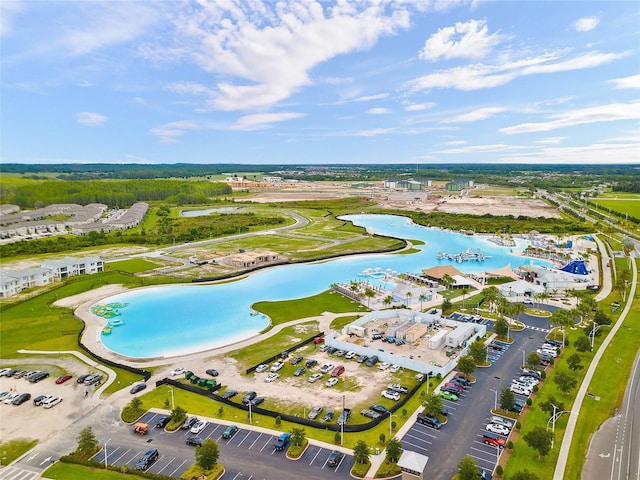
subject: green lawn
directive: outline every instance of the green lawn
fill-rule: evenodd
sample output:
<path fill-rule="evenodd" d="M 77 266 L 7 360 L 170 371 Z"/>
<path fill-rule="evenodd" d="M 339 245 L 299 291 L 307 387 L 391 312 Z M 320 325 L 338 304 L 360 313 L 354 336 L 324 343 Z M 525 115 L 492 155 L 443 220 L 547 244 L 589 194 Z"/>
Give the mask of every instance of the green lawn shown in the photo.
<path fill-rule="evenodd" d="M 623 215 L 627 214 L 636 217 L 636 218 L 640 216 L 638 213 L 640 210 L 640 196 L 636 196 L 635 198 L 629 198 L 629 194 L 616 200 L 614 199 L 606 199 L 598 198 L 591 200 L 595 203 L 602 207 L 599 211 L 606 214 L 610 210 L 617 212 Z"/>
<path fill-rule="evenodd" d="M 4 442 L 0 442 L 0 465 L 6 466 L 25 453 L 37 445 L 38 441 L 24 438 Z"/>
<path fill-rule="evenodd" d="M 89 478 L 92 480 L 116 480 L 121 479 L 140 480 L 141 476 L 125 474 L 118 472 L 96 468 L 87 467 L 80 465 L 56 462 L 42 474 L 44 478 L 56 480 L 85 480 Z"/>
<path fill-rule="evenodd" d="M 115 262 L 110 262 L 105 265 L 105 271 L 119 271 L 132 274 L 154 269 L 160 267 L 162 264 L 139 258 L 140 259 L 132 259 Z"/>
<path fill-rule="evenodd" d="M 344 313 L 358 311 L 364 312 L 368 311 L 365 307 L 358 303 L 354 303 L 349 299 L 330 290 L 328 290 L 317 295 L 300 299 L 272 302 L 258 302 L 252 305 L 253 309 L 266 315 L 270 318 L 273 326 L 293 320 L 303 318 L 321 315 L 324 312 Z"/>

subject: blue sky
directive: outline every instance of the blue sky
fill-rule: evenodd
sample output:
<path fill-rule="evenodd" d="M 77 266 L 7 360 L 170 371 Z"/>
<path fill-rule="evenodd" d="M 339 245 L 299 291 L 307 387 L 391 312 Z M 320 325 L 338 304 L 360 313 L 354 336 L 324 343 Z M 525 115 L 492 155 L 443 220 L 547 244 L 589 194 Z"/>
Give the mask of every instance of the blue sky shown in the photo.
<path fill-rule="evenodd" d="M 5 1 L 0 2 L 2 162 L 33 163 L 238 163 L 263 164 L 394 163 L 554 163 L 559 164 L 640 163 L 640 10 L 636 1 L 489 1 L 437 0 L 263 2 L 259 0 L 173 1 Z"/>

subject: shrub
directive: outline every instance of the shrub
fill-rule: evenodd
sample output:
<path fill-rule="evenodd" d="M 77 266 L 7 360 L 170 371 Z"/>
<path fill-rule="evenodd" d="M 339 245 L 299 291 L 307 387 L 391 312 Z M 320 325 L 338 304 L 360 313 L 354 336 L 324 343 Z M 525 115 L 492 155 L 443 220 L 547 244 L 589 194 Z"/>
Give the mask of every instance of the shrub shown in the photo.
<path fill-rule="evenodd" d="M 291 444 L 287 451 L 287 456 L 291 458 L 296 458 L 300 457 L 307 447 L 308 443 L 308 440 L 309 439 L 305 438 L 300 446 L 294 445 L 296 444 Z M 337 444 L 339 441 L 339 437 L 336 442 Z M 339 435 L 339 432 L 335 432 L 338 433 Z"/>
<path fill-rule="evenodd" d="M 509 440 L 506 445 L 509 450 L 512 450 L 514 445 L 513 446 L 513 442 L 510 440 Z"/>
<path fill-rule="evenodd" d="M 532 400 L 531 398 L 527 398 L 526 403 L 529 406 L 531 406 L 533 401 Z"/>
<path fill-rule="evenodd" d="M 392 477 L 396 476 L 401 473 L 401 470 L 396 463 L 388 462 L 386 459 L 381 465 L 375 475 L 376 478 L 385 478 Z"/>
<path fill-rule="evenodd" d="M 541 379 L 545 379 L 546 377 L 546 371 L 542 370 L 544 371 L 541 371 Z"/>
<path fill-rule="evenodd" d="M 519 421 L 517 421 L 515 425 L 515 428 L 519 430 L 521 429 L 521 422 Z"/>
<path fill-rule="evenodd" d="M 539 389 L 537 385 L 534 385 L 532 389 L 532 393 L 533 392 L 535 393 L 539 391 Z"/>
<path fill-rule="evenodd" d="M 275 425 L 278 427 L 280 427 L 282 422 L 281 417 L 278 415 L 275 419 Z"/>
<path fill-rule="evenodd" d="M 501 465 L 497 465 L 495 472 L 497 476 L 502 476 L 504 472 L 503 471 L 503 467 Z"/>
<path fill-rule="evenodd" d="M 354 464 L 351 471 L 351 475 L 358 478 L 364 478 L 368 471 L 371 466 L 371 462 L 367 461 L 366 463 L 354 463 Z"/>

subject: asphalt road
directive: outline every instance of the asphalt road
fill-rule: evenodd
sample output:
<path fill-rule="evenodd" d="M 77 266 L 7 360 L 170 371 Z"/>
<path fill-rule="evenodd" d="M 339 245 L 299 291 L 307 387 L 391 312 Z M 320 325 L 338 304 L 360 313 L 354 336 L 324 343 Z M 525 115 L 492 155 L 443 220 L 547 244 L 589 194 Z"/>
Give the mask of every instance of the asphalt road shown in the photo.
<path fill-rule="evenodd" d="M 525 318 L 524 314 L 520 319 L 528 323 L 530 327 L 520 332 L 510 332 L 515 341 L 489 368 L 478 368 L 474 374 L 478 381 L 466 390 L 457 402 L 444 401 L 449 410 L 448 422 L 438 431 L 416 423 L 401 440 L 405 449 L 415 451 L 429 457 L 424 478 L 443 479 L 451 478 L 457 471 L 457 463 L 466 455 L 470 455 L 480 467 L 492 472 L 497 460 L 497 453 L 494 447 L 483 445 L 482 436 L 496 399 L 496 390 L 499 404 L 500 390 L 510 385 L 522 362 L 522 348 L 526 356 L 543 342 L 547 332 L 548 320 L 537 317 Z"/>
<path fill-rule="evenodd" d="M 583 480 L 600 480 L 605 478 L 612 480 L 636 480 L 640 478 L 640 352 L 638 352 L 631 373 L 623 401 L 621 410 L 614 416 L 607 420 L 595 434 L 590 444 L 582 476 Z M 598 401 L 593 397 L 584 401 Z"/>

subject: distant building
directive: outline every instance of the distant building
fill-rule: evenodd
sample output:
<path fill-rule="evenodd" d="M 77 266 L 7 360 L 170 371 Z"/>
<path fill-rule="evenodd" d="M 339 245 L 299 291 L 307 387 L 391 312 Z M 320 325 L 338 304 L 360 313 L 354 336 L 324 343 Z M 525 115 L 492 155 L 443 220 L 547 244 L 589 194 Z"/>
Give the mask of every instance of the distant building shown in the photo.
<path fill-rule="evenodd" d="M 8 298 L 18 293 L 23 290 L 52 283 L 54 279 L 52 271 L 45 268 L 40 267 L 38 268 L 30 268 L 17 271 L 8 270 L 0 272 L 0 298 Z"/>
<path fill-rule="evenodd" d="M 63 279 L 72 276 L 84 274 L 92 274 L 104 271 L 104 262 L 98 257 L 89 257 L 81 258 L 67 257 L 60 260 L 49 260 L 42 263 L 41 267 L 51 270 L 55 279 Z"/>
<path fill-rule="evenodd" d="M 255 251 L 251 252 L 242 252 L 230 256 L 229 263 L 233 266 L 243 268 L 252 268 L 259 265 L 274 262 L 280 259 L 279 254 L 271 251 Z"/>
<path fill-rule="evenodd" d="M 474 181 L 470 179 L 458 178 L 460 179 L 455 179 L 445 184 L 445 190 L 450 191 L 461 191 L 474 186 Z"/>

